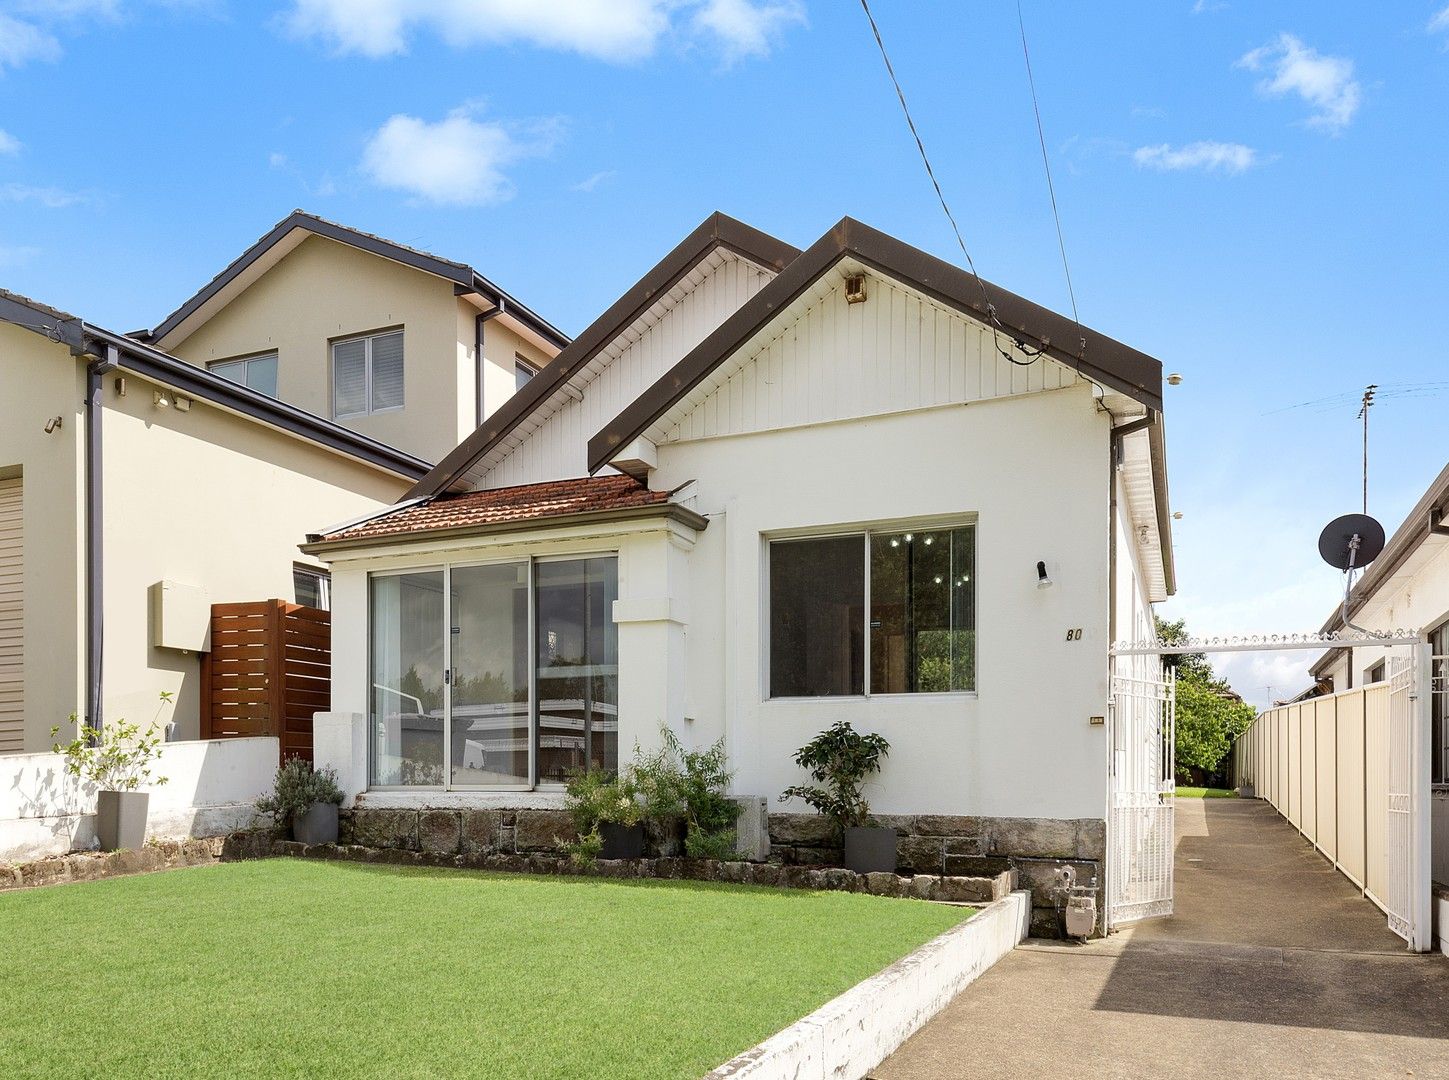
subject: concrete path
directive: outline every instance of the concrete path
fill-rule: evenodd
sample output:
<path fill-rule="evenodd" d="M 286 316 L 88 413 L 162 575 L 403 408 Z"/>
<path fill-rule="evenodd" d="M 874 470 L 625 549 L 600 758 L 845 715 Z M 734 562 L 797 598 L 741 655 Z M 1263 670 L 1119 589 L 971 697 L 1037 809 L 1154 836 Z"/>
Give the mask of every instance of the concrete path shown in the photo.
<path fill-rule="evenodd" d="M 1031 941 L 1002 960 L 875 1071 L 878 1080 L 945 1080 L 991 1076 L 1143 1080 L 1242 1077 L 1268 1078 L 1449 1077 L 1449 960 L 1441 955 L 1413 956 L 1387 928 L 1384 917 L 1263 802 L 1183 799 L 1177 802 L 1176 915 L 1085 946 Z"/>

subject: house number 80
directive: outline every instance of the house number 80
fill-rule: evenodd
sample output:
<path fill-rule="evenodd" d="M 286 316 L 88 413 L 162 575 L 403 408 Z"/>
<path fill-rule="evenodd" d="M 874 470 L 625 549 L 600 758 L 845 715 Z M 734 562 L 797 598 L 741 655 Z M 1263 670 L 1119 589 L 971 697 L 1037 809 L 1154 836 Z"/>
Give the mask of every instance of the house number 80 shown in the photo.
<path fill-rule="evenodd" d="M 1083 633 L 1082 628 L 1069 628 L 1066 632 L 1066 636 L 1065 640 L 1069 642 L 1080 641 Z"/>

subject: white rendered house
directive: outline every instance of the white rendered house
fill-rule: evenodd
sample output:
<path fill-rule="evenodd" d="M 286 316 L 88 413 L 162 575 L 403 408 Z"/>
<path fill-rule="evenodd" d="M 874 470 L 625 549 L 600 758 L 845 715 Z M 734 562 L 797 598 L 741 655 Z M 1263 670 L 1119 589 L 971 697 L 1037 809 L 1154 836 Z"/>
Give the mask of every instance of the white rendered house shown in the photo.
<path fill-rule="evenodd" d="M 779 812 L 778 792 L 800 779 L 792 752 L 837 719 L 886 736 L 892 749 L 869 799 L 876 813 L 900 816 L 903 835 L 982 835 L 981 854 L 1101 861 L 1109 793 L 1111 641 L 1151 636 L 1151 605 L 1174 591 L 1158 361 L 847 218 L 803 252 L 719 214 L 708 219 L 441 463 L 393 510 L 313 535 L 304 549 L 332 567 L 334 622 L 333 715 L 324 719 L 362 806 L 555 806 L 565 770 L 588 763 L 612 769 L 667 725 L 694 747 L 725 737 L 739 795 L 767 797 Z"/>

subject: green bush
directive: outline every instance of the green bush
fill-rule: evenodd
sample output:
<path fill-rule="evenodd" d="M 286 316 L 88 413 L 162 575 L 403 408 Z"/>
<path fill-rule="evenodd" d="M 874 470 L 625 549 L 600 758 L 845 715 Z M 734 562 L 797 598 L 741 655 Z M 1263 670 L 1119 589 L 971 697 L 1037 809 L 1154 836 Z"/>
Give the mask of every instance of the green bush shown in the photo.
<path fill-rule="evenodd" d="M 808 770 L 816 785 L 795 785 L 782 792 L 782 799 L 799 798 L 832 821 L 838 831 L 866 824 L 870 810 L 861 792 L 866 778 L 879 770 L 880 761 L 889 751 L 889 743 L 879 734 L 860 734 L 848 722 L 839 721 L 798 750 L 794 759 L 797 765 Z"/>
<path fill-rule="evenodd" d="M 138 724 L 123 720 L 113 721 L 100 730 L 88 725 L 81 725 L 76 739 L 66 744 L 53 743 L 52 751 L 65 757 L 65 772 L 105 790 L 132 791 L 144 785 L 157 786 L 167 783 L 167 777 L 152 775 L 151 768 L 159 757 L 164 735 L 159 724 L 159 711 L 170 703 L 174 695 L 167 690 L 159 693 L 158 719 L 142 731 Z M 52 739 L 59 734 L 60 727 L 51 728 Z M 71 714 L 70 723 L 77 724 L 77 714 Z"/>
<path fill-rule="evenodd" d="M 270 816 L 279 826 L 289 826 L 297 816 L 305 813 L 314 805 L 321 803 L 341 804 L 344 796 L 338 784 L 338 774 L 334 768 L 328 766 L 316 771 L 309 762 L 299 757 L 291 757 L 275 773 L 273 794 L 260 797 L 256 803 L 257 812 Z"/>

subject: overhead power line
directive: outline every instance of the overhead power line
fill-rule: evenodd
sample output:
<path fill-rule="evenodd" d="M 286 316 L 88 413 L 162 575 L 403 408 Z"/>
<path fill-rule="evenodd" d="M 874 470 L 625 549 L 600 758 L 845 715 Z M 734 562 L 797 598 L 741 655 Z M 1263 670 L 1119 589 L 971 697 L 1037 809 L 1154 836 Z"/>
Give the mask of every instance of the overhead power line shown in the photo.
<path fill-rule="evenodd" d="M 999 332 L 1005 329 L 1000 322 L 985 281 L 981 277 L 968 250 L 958 223 L 945 197 L 932 165 L 889 56 L 880 31 L 867 0 L 859 0 L 868 20 L 876 43 L 929 179 L 972 275 L 981 291 L 996 350 L 1008 361 L 1019 366 L 1029 366 L 1043 353 L 1045 349 L 1031 349 L 1021 338 L 1013 338 L 1013 345 L 1029 359 L 1019 360 L 1000 346 Z"/>
<path fill-rule="evenodd" d="M 1063 230 L 1056 197 L 1044 132 L 1028 47 L 1021 2 L 1017 0 L 1017 11 L 1021 43 L 1032 101 L 1042 158 L 1068 293 L 1079 335 L 1081 350 L 1085 352 L 1085 338 L 1083 334 L 1065 246 Z"/>

